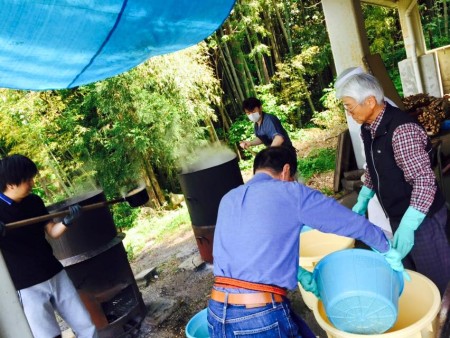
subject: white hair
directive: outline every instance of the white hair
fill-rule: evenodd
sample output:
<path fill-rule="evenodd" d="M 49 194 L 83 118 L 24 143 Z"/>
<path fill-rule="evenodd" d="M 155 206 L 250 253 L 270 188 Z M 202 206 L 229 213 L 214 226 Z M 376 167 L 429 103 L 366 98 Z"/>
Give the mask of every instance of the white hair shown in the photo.
<path fill-rule="evenodd" d="M 344 83 L 337 87 L 336 92 L 336 97 L 340 99 L 344 97 L 349 97 L 353 98 L 356 102 L 361 103 L 370 96 L 374 96 L 378 104 L 384 104 L 384 93 L 382 88 L 380 84 L 377 79 L 373 76 L 369 74 L 365 73 L 360 73 L 349 76 Z"/>
<path fill-rule="evenodd" d="M 336 81 L 334 85 L 335 89 L 339 88 L 342 85 L 348 80 L 348 78 L 352 76 L 352 75 L 365 73 L 363 69 L 360 67 L 350 67 L 341 72 L 337 78 L 336 77 Z"/>

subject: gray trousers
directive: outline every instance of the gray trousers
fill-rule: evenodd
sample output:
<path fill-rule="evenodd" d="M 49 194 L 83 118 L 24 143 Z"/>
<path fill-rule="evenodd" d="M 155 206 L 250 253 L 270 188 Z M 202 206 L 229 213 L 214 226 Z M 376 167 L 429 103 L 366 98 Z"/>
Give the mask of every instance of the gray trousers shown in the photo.
<path fill-rule="evenodd" d="M 35 338 L 52 338 L 61 334 L 60 328 L 55 316 L 56 310 L 71 328 L 77 337 L 82 338 L 97 338 L 98 334 L 89 314 L 81 300 L 66 272 L 63 270 L 50 279 L 46 281 L 18 291 L 19 296 L 27 319 L 32 332 Z"/>

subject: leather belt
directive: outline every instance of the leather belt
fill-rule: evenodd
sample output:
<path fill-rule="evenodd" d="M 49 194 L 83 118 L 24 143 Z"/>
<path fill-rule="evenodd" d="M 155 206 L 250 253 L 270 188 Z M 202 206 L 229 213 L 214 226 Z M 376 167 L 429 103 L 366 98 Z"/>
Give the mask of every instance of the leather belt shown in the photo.
<path fill-rule="evenodd" d="M 265 292 L 278 294 L 282 296 L 286 296 L 287 294 L 286 289 L 273 285 L 250 282 L 238 279 L 228 277 L 220 276 L 216 276 L 214 286 L 229 288 L 230 287 L 234 287 L 247 289 L 255 291 Z"/>
<path fill-rule="evenodd" d="M 234 305 L 245 305 L 248 307 L 254 307 L 263 306 L 267 304 L 272 303 L 272 300 L 276 302 L 282 302 L 284 301 L 282 296 L 277 294 L 266 292 L 246 293 L 227 293 L 213 289 L 211 293 L 211 299 L 219 302 L 224 303 L 227 295 L 228 294 L 227 303 Z"/>

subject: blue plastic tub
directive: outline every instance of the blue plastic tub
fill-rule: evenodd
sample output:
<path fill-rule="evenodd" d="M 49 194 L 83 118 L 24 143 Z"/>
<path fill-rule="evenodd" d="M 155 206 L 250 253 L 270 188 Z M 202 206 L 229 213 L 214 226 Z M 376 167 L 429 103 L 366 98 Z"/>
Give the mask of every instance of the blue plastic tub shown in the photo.
<path fill-rule="evenodd" d="M 186 326 L 185 333 L 186 333 L 186 337 L 191 338 L 209 338 L 210 336 L 209 335 L 207 321 L 207 308 L 206 308 L 199 312 L 191 318 Z"/>
<path fill-rule="evenodd" d="M 385 332 L 396 323 L 398 311 L 398 299 L 403 290 L 403 278 L 402 274 L 392 269 L 382 255 L 369 250 L 357 249 L 348 249 L 334 252 L 321 259 L 315 268 L 314 275 L 326 313 L 332 324 L 338 329 L 349 333 L 362 334 L 379 334 Z"/>
<path fill-rule="evenodd" d="M 301 233 L 304 233 L 312 230 L 314 229 L 306 225 L 304 225 L 301 229 Z"/>

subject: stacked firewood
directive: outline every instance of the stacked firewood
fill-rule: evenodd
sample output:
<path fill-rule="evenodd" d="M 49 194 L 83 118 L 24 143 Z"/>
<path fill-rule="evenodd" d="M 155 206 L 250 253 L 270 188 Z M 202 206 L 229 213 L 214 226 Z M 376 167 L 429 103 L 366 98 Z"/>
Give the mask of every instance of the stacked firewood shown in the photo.
<path fill-rule="evenodd" d="M 446 95 L 442 98 L 438 98 L 424 94 L 416 94 L 404 98 L 403 101 L 406 111 L 420 123 L 425 129 L 428 135 L 432 136 L 438 134 L 440 130 L 442 122 L 450 117 L 450 96 Z"/>

